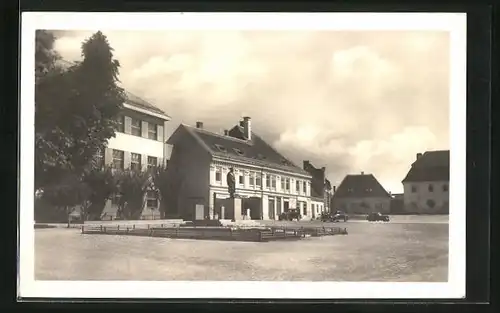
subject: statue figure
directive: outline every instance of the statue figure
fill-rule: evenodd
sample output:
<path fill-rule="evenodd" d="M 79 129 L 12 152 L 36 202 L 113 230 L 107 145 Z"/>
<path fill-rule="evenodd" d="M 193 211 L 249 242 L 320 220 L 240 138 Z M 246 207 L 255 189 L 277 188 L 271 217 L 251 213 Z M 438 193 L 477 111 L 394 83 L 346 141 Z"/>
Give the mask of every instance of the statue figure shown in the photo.
<path fill-rule="evenodd" d="M 230 198 L 234 198 L 235 190 L 235 181 L 234 168 L 231 167 L 229 172 L 228 173 L 226 178 L 228 187 L 228 191 L 230 195 Z"/>

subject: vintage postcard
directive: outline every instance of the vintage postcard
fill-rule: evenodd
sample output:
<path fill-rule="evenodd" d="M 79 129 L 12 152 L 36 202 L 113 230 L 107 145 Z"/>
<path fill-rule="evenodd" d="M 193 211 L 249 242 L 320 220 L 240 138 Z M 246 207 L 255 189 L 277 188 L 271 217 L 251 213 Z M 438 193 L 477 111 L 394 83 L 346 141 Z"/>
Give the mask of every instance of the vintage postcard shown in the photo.
<path fill-rule="evenodd" d="M 19 296 L 25 298 L 298 298 L 305 299 L 408 298 L 461 298 L 465 296 L 465 191 L 466 15 L 454 13 L 307 13 L 30 13 L 22 14 L 21 173 L 19 248 Z"/>

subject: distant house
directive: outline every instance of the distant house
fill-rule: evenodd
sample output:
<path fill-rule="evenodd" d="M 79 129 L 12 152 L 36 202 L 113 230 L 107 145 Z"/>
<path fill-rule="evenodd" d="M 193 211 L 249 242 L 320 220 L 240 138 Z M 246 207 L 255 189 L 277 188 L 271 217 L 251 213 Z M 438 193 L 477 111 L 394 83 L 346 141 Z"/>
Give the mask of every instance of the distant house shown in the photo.
<path fill-rule="evenodd" d="M 449 150 L 441 150 L 439 151 L 428 151 L 424 153 L 418 153 L 415 160 L 406 176 L 402 181 L 404 188 L 404 207 L 406 212 L 411 213 L 449 213 L 449 189 L 450 159 Z"/>
<path fill-rule="evenodd" d="M 353 214 L 366 214 L 372 212 L 388 213 L 390 210 L 391 196 L 372 174 L 367 174 L 363 173 L 356 175 L 347 175 L 340 184 L 333 195 L 332 202 L 332 210 L 341 210 Z"/>
<path fill-rule="evenodd" d="M 167 142 L 173 146 L 167 172 L 169 180 L 172 184 L 173 196 L 168 204 L 169 210 L 177 213 L 185 219 L 193 219 L 195 205 L 203 205 L 205 209 L 205 216 L 215 217 L 215 212 L 219 212 L 224 200 L 229 197 L 226 175 L 233 167 L 235 178 L 236 196 L 243 199 L 243 210 L 250 210 L 251 219 L 277 219 L 280 214 L 291 209 L 299 209 L 303 217 L 312 217 L 311 206 L 311 175 L 303 169 L 295 165 L 253 132 L 250 118 L 246 117 L 235 126 L 221 134 L 205 130 L 202 122 L 197 122 L 195 127 L 182 124 L 177 128 Z"/>
<path fill-rule="evenodd" d="M 309 160 L 303 160 L 303 169 L 312 175 L 311 190 L 311 202 L 313 218 L 317 217 L 323 212 L 329 212 L 332 194 L 332 189 L 330 181 L 326 178 L 325 173 L 326 169 L 325 167 L 319 168 L 314 167 Z"/>

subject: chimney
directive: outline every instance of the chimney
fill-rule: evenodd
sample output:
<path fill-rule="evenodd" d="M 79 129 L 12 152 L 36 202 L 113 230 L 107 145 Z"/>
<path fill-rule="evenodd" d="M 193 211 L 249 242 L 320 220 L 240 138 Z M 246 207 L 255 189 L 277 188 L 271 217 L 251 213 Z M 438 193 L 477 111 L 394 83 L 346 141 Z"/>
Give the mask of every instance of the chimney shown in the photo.
<path fill-rule="evenodd" d="M 326 170 L 326 167 L 322 167 L 321 169 L 324 174 Z"/>
<path fill-rule="evenodd" d="M 244 122 L 242 119 L 239 123 L 239 126 L 244 127 Z"/>
<path fill-rule="evenodd" d="M 196 128 L 201 129 L 203 129 L 203 122 L 198 122 L 200 121 L 196 122 Z"/>
<path fill-rule="evenodd" d="M 229 131 L 228 130 L 224 130 L 224 135 L 227 136 L 229 135 Z"/>
<path fill-rule="evenodd" d="M 417 153 L 416 156 L 417 161 L 422 155 L 422 153 Z"/>
<path fill-rule="evenodd" d="M 310 163 L 309 162 L 308 160 L 304 160 L 303 163 L 303 169 L 306 170 L 308 169 L 306 168 L 308 168 Z"/>
<path fill-rule="evenodd" d="M 244 117 L 243 120 L 244 134 L 247 140 L 251 140 L 252 138 L 251 119 L 250 117 Z"/>
<path fill-rule="evenodd" d="M 364 175 L 364 172 L 362 170 L 361 175 Z"/>
<path fill-rule="evenodd" d="M 336 186 L 332 186 L 332 190 L 334 194 L 336 191 Z"/>

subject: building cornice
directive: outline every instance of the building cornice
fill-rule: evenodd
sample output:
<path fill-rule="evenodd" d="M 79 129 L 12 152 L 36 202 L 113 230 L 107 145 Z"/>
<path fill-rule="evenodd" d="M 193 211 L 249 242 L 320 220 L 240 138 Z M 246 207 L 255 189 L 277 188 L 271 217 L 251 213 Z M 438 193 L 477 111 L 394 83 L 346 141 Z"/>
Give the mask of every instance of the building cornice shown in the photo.
<path fill-rule="evenodd" d="M 274 173 L 280 175 L 286 175 L 294 177 L 299 177 L 305 179 L 311 180 L 312 176 L 310 175 L 302 174 L 291 171 L 282 170 L 274 168 L 267 166 L 261 166 L 255 165 L 245 162 L 234 160 L 229 160 L 214 156 L 211 164 L 220 165 L 235 166 L 244 167 L 248 168 L 252 170 L 262 171 Z"/>
<path fill-rule="evenodd" d="M 123 104 L 124 108 L 128 109 L 141 113 L 156 117 L 162 119 L 166 121 L 170 121 L 171 119 L 169 116 L 155 112 L 145 109 L 140 108 L 136 106 L 126 103 Z"/>

